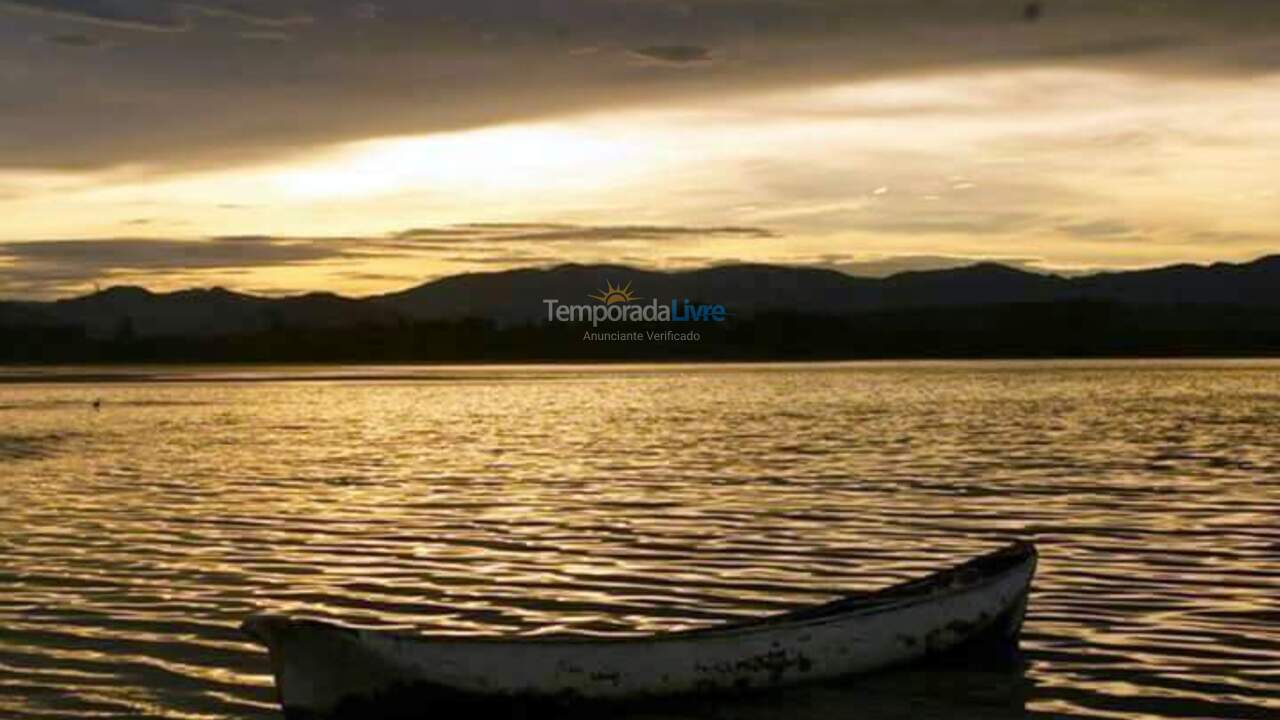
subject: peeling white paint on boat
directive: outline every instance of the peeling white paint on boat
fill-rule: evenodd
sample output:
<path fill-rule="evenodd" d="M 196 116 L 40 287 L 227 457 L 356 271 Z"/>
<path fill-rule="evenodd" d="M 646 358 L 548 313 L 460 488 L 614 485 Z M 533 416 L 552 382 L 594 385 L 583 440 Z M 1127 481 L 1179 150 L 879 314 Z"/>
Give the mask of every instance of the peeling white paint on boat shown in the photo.
<path fill-rule="evenodd" d="M 402 688 L 434 688 L 450 693 L 479 696 L 552 697 L 615 700 L 699 692 L 772 687 L 842 677 L 907 663 L 955 648 L 974 638 L 996 635 L 1015 641 L 1022 619 L 1037 558 L 1033 545 L 1019 543 L 933 575 L 878 592 L 756 620 L 708 629 L 631 638 L 573 639 L 436 637 L 347 628 L 333 624 L 268 615 L 254 616 L 245 622 L 244 631 L 268 647 L 281 703 L 295 715 L 328 716 L 353 700 L 371 701 Z"/>

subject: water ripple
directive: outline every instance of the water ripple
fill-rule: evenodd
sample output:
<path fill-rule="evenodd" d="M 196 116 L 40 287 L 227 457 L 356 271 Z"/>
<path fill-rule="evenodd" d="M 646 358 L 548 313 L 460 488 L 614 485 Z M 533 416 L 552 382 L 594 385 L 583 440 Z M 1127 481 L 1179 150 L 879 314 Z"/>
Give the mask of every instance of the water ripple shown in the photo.
<path fill-rule="evenodd" d="M 445 632 L 630 634 L 692 627 L 786 608 L 904 579 L 1017 536 L 1037 539 L 1043 556 L 1025 636 L 1027 667 L 1016 673 L 900 673 L 736 706 L 672 710 L 672 717 L 827 718 L 858 710 L 861 717 L 1271 718 L 1280 714 L 1280 449 L 1272 436 L 1280 410 L 1280 364 L 1226 363 L 1011 363 L 663 368 L 396 369 L 356 382 L 354 370 L 311 369 L 306 384 L 250 371 L 158 383 L 129 372 L 101 389 L 102 410 L 86 409 L 84 384 L 0 385 L 0 484 L 0 717 L 235 718 L 275 716 L 265 656 L 235 630 L 243 615 L 261 609 L 292 612 L 367 626 Z"/>

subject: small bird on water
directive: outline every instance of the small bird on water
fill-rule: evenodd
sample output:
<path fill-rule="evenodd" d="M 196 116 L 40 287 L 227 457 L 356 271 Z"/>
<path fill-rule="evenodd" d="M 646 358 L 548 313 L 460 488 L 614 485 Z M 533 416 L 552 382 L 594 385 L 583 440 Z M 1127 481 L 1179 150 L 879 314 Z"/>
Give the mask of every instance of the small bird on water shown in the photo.
<path fill-rule="evenodd" d="M 1029 22 L 1036 22 L 1041 16 L 1044 10 L 1040 2 L 1029 2 L 1024 6 L 1023 13 L 1023 19 Z"/>
<path fill-rule="evenodd" d="M 94 410 L 100 410 L 102 402 L 101 398 L 96 398 L 91 403 Z"/>

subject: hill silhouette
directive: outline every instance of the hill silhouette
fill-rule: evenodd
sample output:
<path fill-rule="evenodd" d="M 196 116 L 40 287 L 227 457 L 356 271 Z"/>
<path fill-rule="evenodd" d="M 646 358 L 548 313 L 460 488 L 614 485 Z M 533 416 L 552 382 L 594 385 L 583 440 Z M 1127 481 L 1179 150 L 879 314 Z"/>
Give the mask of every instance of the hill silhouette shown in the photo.
<path fill-rule="evenodd" d="M 852 276 L 828 269 L 749 264 L 664 272 L 613 265 L 569 265 L 449 276 L 394 293 L 358 298 L 318 292 L 286 297 L 261 297 L 217 288 L 158 293 L 137 287 L 113 287 L 88 295 L 49 302 L 0 301 L 0 361 L 87 362 L 102 360 L 381 360 L 590 359 L 613 356 L 607 347 L 584 342 L 577 324 L 545 323 L 547 297 L 569 304 L 593 304 L 587 297 L 610 284 L 628 283 L 642 302 L 682 299 L 725 305 L 731 316 L 729 323 L 697 326 L 703 336 L 697 346 L 657 345 L 617 349 L 618 357 L 762 357 L 963 356 L 1067 354 L 1280 354 L 1280 256 L 1268 256 L 1249 263 L 1177 266 L 1071 277 L 1037 273 L 992 263 L 945 270 L 905 272 L 882 279 Z M 673 326 L 623 324 L 616 329 L 668 329 Z"/>

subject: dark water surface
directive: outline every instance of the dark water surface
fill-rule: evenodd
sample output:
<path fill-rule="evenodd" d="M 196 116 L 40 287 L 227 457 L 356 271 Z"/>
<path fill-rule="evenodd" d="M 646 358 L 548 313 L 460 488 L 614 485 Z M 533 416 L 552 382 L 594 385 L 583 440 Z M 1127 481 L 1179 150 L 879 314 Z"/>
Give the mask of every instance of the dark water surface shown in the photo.
<path fill-rule="evenodd" d="M 0 371 L 0 640 L 0 718 L 261 718 L 275 713 L 265 656 L 235 630 L 244 615 L 260 609 L 308 614 L 363 625 L 464 633 L 623 633 L 684 628 L 789 608 L 909 577 L 1020 536 L 1039 541 L 1042 559 L 1025 632 L 1025 666 L 1018 671 L 895 673 L 733 705 L 663 709 L 657 715 L 754 718 L 919 717 L 1280 718 L 1280 364 L 1267 362 L 907 363 L 778 366 L 136 370 L 114 378 L 20 370 Z"/>

